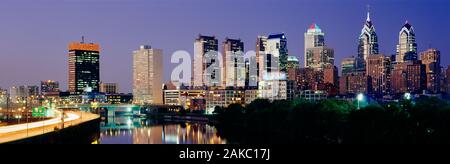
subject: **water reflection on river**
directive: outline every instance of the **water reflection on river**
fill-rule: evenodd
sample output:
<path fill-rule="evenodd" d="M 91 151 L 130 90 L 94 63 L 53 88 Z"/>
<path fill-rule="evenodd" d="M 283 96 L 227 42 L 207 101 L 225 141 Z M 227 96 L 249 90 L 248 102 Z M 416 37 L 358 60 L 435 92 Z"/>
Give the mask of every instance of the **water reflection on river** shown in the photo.
<path fill-rule="evenodd" d="M 123 116 L 124 117 L 110 117 L 101 122 L 101 126 L 100 143 L 103 144 L 225 144 L 226 140 L 217 135 L 217 129 L 205 123 L 183 122 L 180 123 L 171 121 L 160 121 L 151 119 L 127 117 Z"/>

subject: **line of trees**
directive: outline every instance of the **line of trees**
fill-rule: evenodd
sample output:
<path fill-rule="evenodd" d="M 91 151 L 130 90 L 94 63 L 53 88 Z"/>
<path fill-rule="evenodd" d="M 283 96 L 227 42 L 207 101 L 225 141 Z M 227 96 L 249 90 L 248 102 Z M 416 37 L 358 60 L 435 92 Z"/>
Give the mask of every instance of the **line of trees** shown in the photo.
<path fill-rule="evenodd" d="M 356 143 L 371 144 L 386 144 L 431 143 L 450 143 L 450 106 L 448 102 L 435 98 L 422 98 L 415 101 L 404 100 L 397 103 L 383 104 L 371 104 L 357 111 L 356 102 L 352 102 L 337 100 L 324 100 L 315 102 L 298 99 L 291 101 L 284 100 L 271 102 L 267 100 L 259 99 L 245 107 L 238 104 L 231 105 L 227 108 L 223 108 L 217 107 L 215 111 L 216 116 L 215 124 L 221 136 L 226 138 L 231 143 L 255 144 L 260 143 L 285 144 L 293 143 L 304 144 L 352 144 Z"/>

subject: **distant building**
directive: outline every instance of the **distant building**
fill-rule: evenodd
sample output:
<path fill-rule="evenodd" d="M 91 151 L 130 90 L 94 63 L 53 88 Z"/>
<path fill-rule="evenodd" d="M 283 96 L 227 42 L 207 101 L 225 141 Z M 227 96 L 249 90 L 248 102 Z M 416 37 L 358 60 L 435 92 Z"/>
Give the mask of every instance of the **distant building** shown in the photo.
<path fill-rule="evenodd" d="M 28 102 L 32 99 L 28 99 L 33 97 L 36 98 L 40 95 L 39 88 L 38 86 L 14 86 L 9 89 L 10 99 L 12 103 L 19 103 L 22 101 L 28 100 L 27 101 L 26 103 L 30 103 Z"/>
<path fill-rule="evenodd" d="M 222 68 L 220 68 L 219 58 L 218 53 L 218 41 L 215 36 L 204 36 L 200 35 L 195 41 L 194 46 L 194 51 L 193 74 L 193 87 L 214 86 L 220 86 L 222 82 L 221 79 L 221 72 Z"/>
<path fill-rule="evenodd" d="M 404 62 L 395 64 L 392 73 L 392 82 L 391 86 L 392 88 L 392 92 L 395 94 L 412 93 L 417 94 L 421 94 L 426 88 L 426 74 L 425 65 L 422 64 L 421 61 L 407 61 L 409 62 Z"/>
<path fill-rule="evenodd" d="M 299 67 L 300 69 L 299 65 L 299 61 L 297 57 L 293 56 L 288 56 L 287 67 L 287 79 L 290 80 L 295 81 L 298 73 Z"/>
<path fill-rule="evenodd" d="M 310 48 L 306 49 L 307 65 L 308 68 L 313 68 L 318 70 L 322 70 L 324 69 L 326 65 L 334 65 L 334 49 L 325 46 L 322 46 L 318 47 Z"/>
<path fill-rule="evenodd" d="M 69 71 L 68 88 L 70 92 L 75 92 L 79 94 L 83 92 L 86 87 L 91 87 L 93 92 L 99 92 L 100 72 L 100 45 L 91 43 L 86 43 L 85 44 L 83 40 L 81 43 L 71 43 L 68 48 L 69 52 L 69 64 L 68 62 Z"/>
<path fill-rule="evenodd" d="M 441 79 L 441 69 L 440 60 L 441 62 L 440 55 L 440 51 L 436 49 L 429 49 L 421 53 L 421 58 L 422 64 L 426 65 L 425 66 L 426 74 L 426 83 L 427 91 L 433 94 L 437 94 L 441 92 L 441 85 L 440 87 Z"/>
<path fill-rule="evenodd" d="M 346 95 L 350 94 L 351 95 L 355 95 L 360 93 L 367 94 L 370 87 L 370 77 L 366 76 L 365 72 L 353 72 L 355 73 L 345 74 L 347 75 L 342 75 L 339 82 L 340 88 L 339 90 L 341 95 Z"/>
<path fill-rule="evenodd" d="M 119 85 L 116 83 L 100 83 L 100 92 L 102 93 L 111 94 L 115 94 L 119 93 Z"/>
<path fill-rule="evenodd" d="M 350 57 L 348 58 L 344 58 L 341 63 L 341 65 L 342 75 L 349 74 L 355 72 L 356 70 L 357 59 L 354 57 Z"/>
<path fill-rule="evenodd" d="M 106 103 L 113 104 L 131 104 L 133 100 L 133 95 L 131 94 L 120 94 L 114 93 L 116 94 L 106 94 Z"/>
<path fill-rule="evenodd" d="M 163 74 L 163 51 L 160 49 L 155 49 L 148 46 L 144 45 L 139 47 L 141 48 L 133 52 L 133 89 L 134 103 L 139 104 L 162 104 L 163 102 L 162 98 Z"/>
<path fill-rule="evenodd" d="M 399 33 L 399 44 L 397 45 L 397 49 L 396 62 L 399 63 L 405 62 L 412 59 L 417 59 L 417 45 L 415 39 L 415 35 L 414 28 L 407 22 L 406 22 L 401 29 Z"/>
<path fill-rule="evenodd" d="M 41 94 L 45 95 L 52 94 L 59 94 L 60 91 L 59 82 L 50 80 L 46 80 L 48 81 L 41 81 Z"/>
<path fill-rule="evenodd" d="M 2 109 L 6 109 L 8 105 L 9 101 L 8 103 L 8 91 L 6 90 L 4 90 L 0 88 L 0 108 Z"/>
<path fill-rule="evenodd" d="M 251 103 L 255 100 L 258 99 L 258 90 L 256 89 L 248 89 L 246 90 L 245 91 L 245 105 L 247 105 Z"/>
<path fill-rule="evenodd" d="M 315 91 L 320 90 L 325 88 L 323 87 L 321 87 L 325 85 L 324 80 L 324 72 L 322 71 L 311 68 L 300 68 L 297 74 L 297 77 L 295 82 L 296 88 L 296 90 L 311 90 Z"/>
<path fill-rule="evenodd" d="M 378 55 L 370 55 L 367 59 L 366 71 L 366 75 L 370 77 L 371 88 L 370 88 L 369 92 L 376 97 L 382 97 L 386 95 L 390 94 L 391 74 L 391 61 L 389 56 L 381 55 L 382 54 Z"/>
<path fill-rule="evenodd" d="M 275 34 L 267 36 L 267 41 L 264 49 L 264 53 L 259 54 L 260 62 L 259 61 L 260 70 L 259 68 L 261 78 L 259 79 L 266 80 L 275 80 L 273 79 L 286 80 L 287 66 L 288 53 L 287 44 L 287 39 L 284 33 L 279 34 Z"/>
<path fill-rule="evenodd" d="M 324 91 L 318 91 L 304 90 L 303 92 L 302 90 L 299 97 L 305 99 L 305 100 L 316 101 L 327 99 L 327 93 Z"/>
<path fill-rule="evenodd" d="M 338 79 L 339 81 L 338 72 L 338 68 L 336 66 L 332 65 L 325 65 L 323 71 L 323 77 L 324 75 L 323 82 L 326 84 L 330 84 L 336 86 L 338 85 Z"/>
<path fill-rule="evenodd" d="M 212 113 L 215 109 L 215 107 L 227 107 L 232 104 L 239 104 L 244 105 L 245 103 L 245 90 L 236 89 L 230 90 L 224 90 L 220 89 L 218 90 L 208 90 L 206 93 L 206 103 L 207 113 Z"/>
<path fill-rule="evenodd" d="M 257 37 L 256 46 L 256 53 L 257 69 L 258 81 L 264 80 L 263 79 L 264 74 L 263 76 L 264 71 L 261 70 L 266 70 L 267 64 L 264 63 L 268 62 L 267 59 L 268 56 L 266 54 L 267 43 L 268 37 L 266 36 L 259 36 Z"/>
<path fill-rule="evenodd" d="M 304 60 L 305 67 L 312 67 L 312 64 L 315 63 L 313 54 L 309 54 L 308 56 L 308 49 L 317 47 L 321 47 L 325 46 L 325 42 L 324 35 L 325 35 L 317 24 L 312 24 L 304 35 L 305 40 L 304 53 Z"/>
<path fill-rule="evenodd" d="M 446 87 L 445 85 L 446 91 L 447 92 L 445 93 L 450 94 L 450 67 L 449 65 L 445 71 Z"/>
<path fill-rule="evenodd" d="M 259 84 L 258 94 L 258 98 L 264 99 L 268 99 L 272 101 L 277 100 L 291 100 L 295 98 L 294 81 L 284 80 L 271 80 L 269 81 L 260 81 Z"/>
<path fill-rule="evenodd" d="M 222 44 L 223 53 L 222 54 L 223 60 L 222 82 L 223 86 L 229 87 L 233 87 L 237 88 L 238 87 L 245 87 L 245 80 L 246 76 L 244 56 L 244 44 L 241 40 L 233 39 L 226 38 L 224 42 Z"/>
<path fill-rule="evenodd" d="M 364 70 L 366 67 L 366 61 L 369 56 L 379 54 L 379 50 L 378 39 L 377 34 L 376 34 L 374 25 L 370 17 L 370 12 L 368 12 L 366 21 L 359 37 L 358 55 L 356 59 L 356 68 L 359 70 Z"/>

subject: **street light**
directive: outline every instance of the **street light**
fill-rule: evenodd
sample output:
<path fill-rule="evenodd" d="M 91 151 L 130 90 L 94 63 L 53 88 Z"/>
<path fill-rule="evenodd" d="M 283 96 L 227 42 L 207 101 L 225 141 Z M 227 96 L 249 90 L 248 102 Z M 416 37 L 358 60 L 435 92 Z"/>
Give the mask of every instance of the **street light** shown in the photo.
<path fill-rule="evenodd" d="M 412 97 L 411 93 L 405 93 L 404 95 L 404 99 L 409 100 L 413 99 L 412 98 Z"/>
<path fill-rule="evenodd" d="M 357 98 L 358 108 L 357 108 L 359 111 L 360 107 L 360 102 L 364 100 L 364 95 L 361 93 L 357 95 Z"/>

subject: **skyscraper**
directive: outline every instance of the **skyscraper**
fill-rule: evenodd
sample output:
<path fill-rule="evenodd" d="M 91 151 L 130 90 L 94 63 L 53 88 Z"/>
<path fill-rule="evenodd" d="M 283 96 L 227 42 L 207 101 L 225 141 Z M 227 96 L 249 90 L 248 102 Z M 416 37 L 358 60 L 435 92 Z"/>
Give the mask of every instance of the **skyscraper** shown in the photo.
<path fill-rule="evenodd" d="M 371 84 L 370 93 L 377 97 L 381 97 L 390 93 L 391 75 L 391 61 L 389 56 L 381 55 L 382 54 L 378 55 L 371 55 L 367 58 L 366 75 L 370 77 L 369 79 Z"/>
<path fill-rule="evenodd" d="M 140 46 L 140 49 L 133 52 L 133 89 L 134 103 L 139 104 L 163 104 L 162 98 L 163 74 L 163 51 L 160 49 L 154 49 L 147 45 L 142 45 L 144 46 Z"/>
<path fill-rule="evenodd" d="M 244 55 L 244 43 L 240 40 L 226 38 L 222 45 L 223 54 L 222 52 L 223 61 L 222 82 L 223 86 L 230 87 L 245 87 L 245 79 L 246 77 Z"/>
<path fill-rule="evenodd" d="M 450 66 L 448 66 L 445 71 L 445 79 L 446 79 L 445 81 L 447 82 L 445 87 L 446 89 L 446 93 L 449 94 L 450 92 Z"/>
<path fill-rule="evenodd" d="M 399 63 L 404 62 L 410 60 L 417 60 L 417 45 L 415 39 L 415 34 L 414 29 L 406 20 L 406 22 L 401 29 L 399 35 L 399 43 L 397 46 L 397 51 L 396 62 Z"/>
<path fill-rule="evenodd" d="M 350 58 L 345 58 L 341 61 L 341 65 L 342 75 L 349 74 L 355 71 L 357 62 L 355 57 L 348 57 Z"/>
<path fill-rule="evenodd" d="M 193 78 L 194 76 L 193 83 L 193 87 L 212 86 L 220 86 L 221 82 L 221 70 L 219 61 L 218 50 L 218 40 L 213 36 L 205 36 L 199 35 L 199 37 L 195 40 L 194 47 Z"/>
<path fill-rule="evenodd" d="M 426 89 L 426 78 L 425 65 L 424 65 L 418 60 L 414 60 L 416 61 L 411 61 L 399 63 L 395 64 L 394 67 L 392 71 L 391 82 L 392 92 L 395 94 L 402 94 L 407 92 L 412 93 L 418 93 L 416 94 L 422 93 L 423 90 Z"/>
<path fill-rule="evenodd" d="M 366 61 L 369 55 L 372 55 L 379 54 L 379 50 L 378 39 L 373 23 L 370 18 L 370 12 L 368 12 L 366 21 L 359 37 L 358 55 L 357 60 L 357 69 L 360 70 L 364 70 Z"/>
<path fill-rule="evenodd" d="M 266 52 L 267 42 L 267 36 L 259 36 L 257 37 L 256 46 L 256 53 L 257 69 L 258 81 L 262 81 L 264 76 L 263 73 L 265 71 L 260 71 L 264 69 L 263 66 L 265 66 L 266 59 L 265 50 Z"/>
<path fill-rule="evenodd" d="M 422 64 L 426 65 L 425 66 L 426 73 L 427 91 L 434 94 L 440 93 L 440 83 L 441 79 L 440 76 L 441 72 L 440 59 L 440 51 L 436 49 L 429 49 L 424 52 L 422 52 L 420 56 L 421 56 Z"/>
<path fill-rule="evenodd" d="M 297 74 L 299 70 L 299 61 L 297 57 L 295 56 L 288 56 L 287 67 L 287 78 L 288 80 L 292 80 L 294 81 L 296 80 Z"/>
<path fill-rule="evenodd" d="M 284 33 L 270 35 L 268 35 L 267 44 L 265 48 L 265 53 L 262 57 L 264 62 L 260 63 L 260 71 L 262 71 L 263 79 L 285 79 L 286 73 L 286 69 L 288 54 L 287 43 L 287 39 Z"/>
<path fill-rule="evenodd" d="M 68 88 L 70 92 L 82 93 L 86 87 L 91 87 L 93 92 L 99 92 L 100 72 L 100 46 L 97 44 L 89 43 L 85 43 L 83 41 L 79 43 L 71 43 L 68 48 L 69 52 L 69 56 L 68 65 L 69 67 Z"/>
<path fill-rule="evenodd" d="M 317 24 L 312 24 L 304 35 L 305 39 L 304 56 L 304 63 L 305 67 L 309 67 L 313 62 L 312 56 L 308 56 L 307 54 L 307 50 L 310 48 L 318 47 L 321 46 L 325 46 L 325 44 L 324 35 L 325 35 Z"/>
<path fill-rule="evenodd" d="M 318 70 L 322 70 L 328 65 L 334 65 L 334 49 L 324 46 L 320 46 L 318 47 L 308 48 L 306 51 L 306 58 L 307 58 L 306 62 L 307 62 L 306 67 L 308 68 L 312 68 Z"/>

